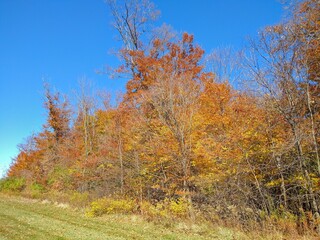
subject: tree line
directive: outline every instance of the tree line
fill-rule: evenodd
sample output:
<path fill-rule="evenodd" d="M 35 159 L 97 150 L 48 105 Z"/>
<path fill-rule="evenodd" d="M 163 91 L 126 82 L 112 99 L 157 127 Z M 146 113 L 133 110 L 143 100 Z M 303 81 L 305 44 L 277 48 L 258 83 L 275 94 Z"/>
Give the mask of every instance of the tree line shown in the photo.
<path fill-rule="evenodd" d="M 37 183 L 47 190 L 87 192 L 94 197 L 112 196 L 117 197 L 125 196 L 136 200 L 137 204 L 147 201 L 154 204 L 165 199 L 184 199 L 188 204 L 190 218 L 198 210 L 212 209 L 221 216 L 234 216 L 243 222 L 250 220 L 260 220 L 275 213 L 289 213 L 299 219 L 307 214 L 313 228 L 319 231 L 320 183 L 319 130 L 320 24 L 320 3 L 316 0 L 299 1 L 292 7 L 289 19 L 280 24 L 267 27 L 259 33 L 258 38 L 248 43 L 249 47 L 240 55 L 230 50 L 216 51 L 204 58 L 204 50 L 195 43 L 193 35 L 187 33 L 177 34 L 165 25 L 155 31 L 150 31 L 152 23 L 159 13 L 150 1 L 128 0 L 120 3 L 114 0 L 107 0 L 114 19 L 114 26 L 124 46 L 118 52 L 122 64 L 112 72 L 117 76 L 128 77 L 126 91 L 118 100 L 117 104 L 111 104 L 107 93 L 98 100 L 104 104 L 98 108 L 96 99 L 88 94 L 85 84 L 78 95 L 77 109 L 74 113 L 65 97 L 45 86 L 45 107 L 47 111 L 47 120 L 42 131 L 29 137 L 19 148 L 19 154 L 14 160 L 8 172 L 8 178 L 23 178 L 27 187 Z"/>

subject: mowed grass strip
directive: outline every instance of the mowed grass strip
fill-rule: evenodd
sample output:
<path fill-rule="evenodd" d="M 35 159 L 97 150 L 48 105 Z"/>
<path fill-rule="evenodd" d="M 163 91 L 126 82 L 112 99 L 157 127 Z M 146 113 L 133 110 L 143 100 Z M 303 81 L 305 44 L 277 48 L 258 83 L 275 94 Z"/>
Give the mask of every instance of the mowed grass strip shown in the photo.
<path fill-rule="evenodd" d="M 192 232 L 186 233 L 177 229 L 166 228 L 160 225 L 147 222 L 136 216 L 117 216 L 117 215 L 98 218 L 87 218 L 81 213 L 68 208 L 64 209 L 50 204 L 43 204 L 39 202 L 0 194 L 0 240 L 31 239 L 68 239 L 73 240 L 85 239 L 106 240 L 110 239 L 114 240 L 121 239 L 191 239 L 232 239 L 236 236 L 230 231 L 221 231 L 202 234 Z"/>

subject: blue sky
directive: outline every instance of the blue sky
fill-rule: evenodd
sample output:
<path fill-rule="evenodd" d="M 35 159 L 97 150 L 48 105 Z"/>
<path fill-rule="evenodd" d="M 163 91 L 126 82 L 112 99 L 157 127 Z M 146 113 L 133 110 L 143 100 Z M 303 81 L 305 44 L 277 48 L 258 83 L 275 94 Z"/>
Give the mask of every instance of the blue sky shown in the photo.
<path fill-rule="evenodd" d="M 111 80 L 105 75 L 95 73 L 106 65 L 117 66 L 117 58 L 111 54 L 112 50 L 118 48 L 119 44 L 116 40 L 116 32 L 110 27 L 111 18 L 107 6 L 103 0 L 0 0 L 0 176 L 8 167 L 12 159 L 17 153 L 17 145 L 34 132 L 40 131 L 45 122 L 46 114 L 43 108 L 43 83 L 44 79 L 61 92 L 72 95 L 73 90 L 77 88 L 79 79 L 86 77 L 98 88 L 106 89 L 112 93 L 124 89 L 124 81 Z M 283 13 L 283 7 L 278 0 L 165 0 L 154 0 L 155 4 L 161 12 L 159 20 L 159 25 L 164 22 L 170 25 L 178 32 L 186 31 L 195 35 L 195 41 L 208 52 L 217 47 L 232 46 L 239 48 L 243 45 L 248 36 L 256 36 L 257 32 L 265 26 L 274 24 L 279 22 Z"/>

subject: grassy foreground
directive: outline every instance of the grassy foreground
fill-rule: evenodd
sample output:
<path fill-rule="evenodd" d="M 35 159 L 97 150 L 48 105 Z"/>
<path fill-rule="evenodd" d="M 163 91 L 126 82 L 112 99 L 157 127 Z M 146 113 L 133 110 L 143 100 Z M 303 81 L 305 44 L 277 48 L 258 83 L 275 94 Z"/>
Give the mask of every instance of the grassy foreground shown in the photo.
<path fill-rule="evenodd" d="M 53 239 L 57 240 L 68 239 L 80 240 L 85 239 L 103 240 L 114 239 L 178 239 L 189 240 L 196 239 L 219 239 L 223 240 L 234 239 L 287 239 L 280 235 L 274 234 L 266 236 L 254 234 L 249 235 L 233 230 L 227 228 L 211 227 L 204 225 L 189 224 L 176 222 L 172 223 L 167 226 L 163 224 L 157 224 L 145 221 L 142 217 L 134 215 L 112 215 L 96 218 L 88 218 L 80 211 L 73 210 L 66 205 L 60 204 L 53 204 L 46 201 L 35 200 L 12 196 L 5 195 L 0 193 L 0 240 L 13 240 L 20 239 L 27 240 L 44 239 L 49 240 Z M 298 238 L 301 239 L 313 239 L 311 238 Z"/>
<path fill-rule="evenodd" d="M 64 205 L 50 204 L 44 202 L 0 194 L 0 240 L 31 239 L 72 239 L 76 240 L 83 239 L 101 239 L 105 240 L 110 239 L 202 239 L 245 239 L 241 235 L 224 228 L 218 228 L 213 231 L 199 228 L 195 225 L 187 226 L 183 224 L 176 223 L 175 226 L 165 227 L 160 224 L 155 224 L 145 221 L 140 216 L 133 216 L 115 215 L 96 218 L 91 218 L 85 217 L 83 213 L 68 208 Z"/>

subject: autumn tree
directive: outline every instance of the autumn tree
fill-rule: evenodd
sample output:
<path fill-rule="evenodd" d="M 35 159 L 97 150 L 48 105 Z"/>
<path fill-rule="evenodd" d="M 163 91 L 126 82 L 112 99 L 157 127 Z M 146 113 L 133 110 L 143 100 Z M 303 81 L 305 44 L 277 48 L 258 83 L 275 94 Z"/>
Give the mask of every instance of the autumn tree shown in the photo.
<path fill-rule="evenodd" d="M 297 4 L 291 17 L 287 22 L 266 28 L 260 33 L 257 41 L 252 41 L 247 54 L 238 56 L 232 49 L 216 50 L 203 60 L 204 51 L 195 44 L 193 35 L 185 33 L 180 37 L 165 26 L 158 29 L 152 37 L 148 38 L 150 24 L 158 14 L 153 4 L 147 0 L 107 0 L 114 22 L 114 27 L 118 32 L 123 44 L 119 54 L 123 65 L 116 69 L 117 73 L 128 78 L 125 92 L 115 103 L 106 93 L 101 101 L 92 93 L 89 84 L 83 84 L 77 96 L 77 113 L 72 115 L 67 101 L 58 93 L 54 93 L 46 85 L 44 106 L 47 111 L 47 120 L 41 132 L 32 136 L 23 144 L 19 146 L 19 152 L 8 172 L 9 177 L 24 178 L 28 189 L 36 183 L 46 189 L 64 192 L 74 191 L 89 194 L 90 198 L 110 197 L 135 199 L 139 211 L 146 205 L 157 210 L 162 203 L 186 203 L 191 217 L 196 207 L 207 219 L 213 219 L 216 213 L 223 219 L 234 219 L 238 222 L 260 222 L 271 216 L 294 214 L 299 220 L 308 215 L 309 226 L 319 230 L 320 179 L 319 134 L 320 121 L 319 108 L 319 0 L 306 0 Z M 157 206 L 153 208 L 146 201 Z"/>
<path fill-rule="evenodd" d="M 278 124 L 287 129 L 286 140 L 277 141 L 276 145 L 272 150 L 283 149 L 279 152 L 274 152 L 273 157 L 276 164 L 280 165 L 282 194 L 287 202 L 289 194 L 293 197 L 298 194 L 300 207 L 296 207 L 296 201 L 291 201 L 291 207 L 298 213 L 298 208 L 308 211 L 312 211 L 317 220 L 319 212 L 317 195 L 314 174 L 318 175 L 319 164 L 318 143 L 316 138 L 315 103 L 315 96 L 311 97 L 311 89 L 315 89 L 315 85 L 311 82 L 310 63 L 311 56 L 306 55 L 306 49 L 313 48 L 316 39 L 310 40 L 306 40 L 312 37 L 307 29 L 306 25 L 296 23 L 301 21 L 294 18 L 285 23 L 270 27 L 261 32 L 258 41 L 251 44 L 252 49 L 251 58 L 247 63 L 252 77 L 261 89 L 260 93 L 270 114 L 274 116 L 278 115 L 279 120 Z M 307 1 L 298 6 L 300 10 L 305 9 L 308 13 L 311 2 Z M 312 25 L 313 18 L 309 19 L 307 13 L 301 22 L 308 22 Z M 288 190 L 291 185 L 295 185 L 295 188 Z M 290 193 L 294 189 L 301 189 L 298 192 L 294 191 Z"/>
<path fill-rule="evenodd" d="M 293 15 L 294 33 L 301 44 L 300 48 L 300 52 L 301 56 L 304 60 L 305 65 L 309 80 L 315 82 L 318 86 L 320 79 L 320 73 L 319 71 L 320 67 L 319 63 L 320 51 L 320 45 L 319 41 L 320 35 L 320 26 L 319 19 L 320 9 L 320 5 L 319 1 L 315 0 L 307 0 L 296 5 L 294 11 Z"/>
<path fill-rule="evenodd" d="M 194 117 L 198 107 L 198 100 L 201 89 L 201 83 L 208 76 L 202 72 L 202 67 L 199 62 L 203 54 L 202 49 L 194 45 L 192 35 L 184 34 L 181 41 L 175 42 L 171 42 L 164 44 L 161 39 L 156 39 L 149 53 L 144 51 L 131 51 L 130 53 L 136 64 L 137 74 L 127 83 L 127 92 L 124 98 L 128 106 L 142 115 L 146 126 L 151 131 L 149 140 L 146 144 L 154 149 L 153 156 L 154 165 L 149 165 L 153 174 L 158 173 L 160 178 L 159 185 L 165 192 L 173 194 L 180 191 L 191 200 L 190 194 L 192 185 L 191 180 L 193 175 L 192 162 L 196 160 L 192 158 L 192 147 L 195 143 L 193 142 L 192 135 L 194 128 Z M 165 145 L 161 144 L 161 141 L 171 142 L 166 149 Z M 155 181 L 153 186 L 157 186 L 157 181 Z M 156 160 L 158 156 L 160 160 Z"/>
<path fill-rule="evenodd" d="M 14 160 L 8 172 L 8 177 L 21 177 L 25 179 L 29 184 L 36 182 L 43 182 L 43 170 L 41 162 L 39 161 L 43 156 L 44 151 L 39 149 L 39 139 L 37 135 L 32 135 L 26 139 L 24 143 L 18 145 L 19 152 L 18 156 Z"/>
<path fill-rule="evenodd" d="M 129 78 L 137 73 L 135 67 L 136 63 L 135 63 L 133 58 L 130 56 L 129 51 L 141 50 L 144 49 L 145 51 L 148 42 L 148 38 L 146 35 L 150 34 L 150 30 L 151 23 L 157 19 L 159 13 L 152 1 L 146 0 L 125 0 L 121 1 L 111 0 L 106 0 L 111 12 L 113 19 L 113 25 L 114 29 L 119 33 L 120 39 L 123 44 L 119 52 L 119 56 L 121 60 L 123 65 L 119 67 L 116 72 L 121 72 L 122 76 L 125 72 L 129 74 Z"/>
<path fill-rule="evenodd" d="M 68 102 L 65 98 L 61 103 L 61 97 L 59 93 L 52 94 L 50 91 L 48 84 L 45 87 L 45 108 L 47 109 L 48 113 L 47 123 L 45 127 L 52 130 L 54 137 L 57 142 L 62 141 L 64 137 L 68 134 L 70 125 L 70 111 L 68 108 Z"/>

